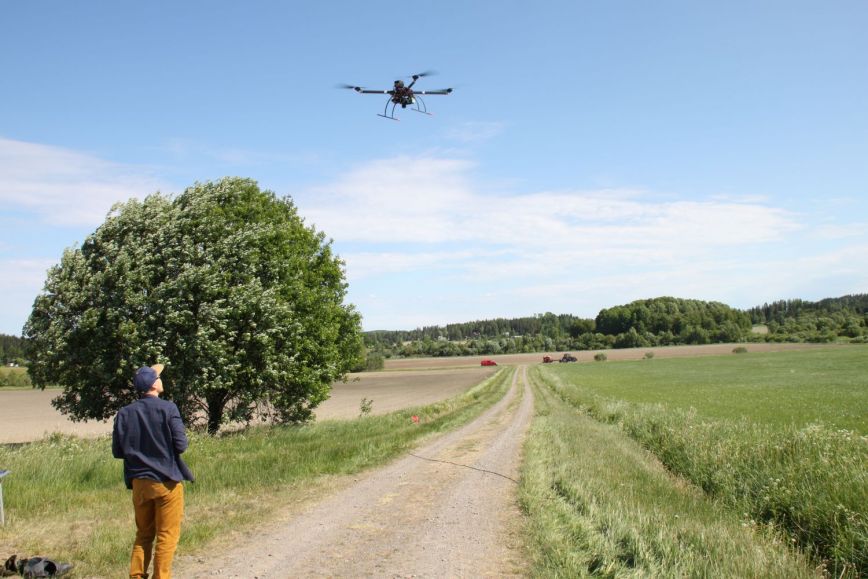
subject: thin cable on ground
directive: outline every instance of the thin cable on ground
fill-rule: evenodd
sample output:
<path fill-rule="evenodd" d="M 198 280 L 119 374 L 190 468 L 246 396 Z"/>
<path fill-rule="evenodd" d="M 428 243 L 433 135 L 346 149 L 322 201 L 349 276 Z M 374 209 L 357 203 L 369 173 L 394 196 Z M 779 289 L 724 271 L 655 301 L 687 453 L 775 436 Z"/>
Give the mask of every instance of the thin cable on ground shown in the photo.
<path fill-rule="evenodd" d="M 509 480 L 519 485 L 520 482 L 510 477 L 494 471 L 478 468 L 473 466 L 456 463 L 449 461 L 429 458 L 420 456 L 413 453 L 407 453 L 412 456 L 426 461 L 443 463 L 466 468 L 482 472 L 496 475 Z"/>

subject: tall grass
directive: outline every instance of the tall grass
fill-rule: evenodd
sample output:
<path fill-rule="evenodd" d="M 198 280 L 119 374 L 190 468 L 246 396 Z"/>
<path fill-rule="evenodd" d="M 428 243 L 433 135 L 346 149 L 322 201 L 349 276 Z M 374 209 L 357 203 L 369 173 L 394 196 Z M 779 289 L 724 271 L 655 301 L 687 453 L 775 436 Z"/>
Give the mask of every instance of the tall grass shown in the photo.
<path fill-rule="evenodd" d="M 740 516 L 705 498 L 697 489 L 676 479 L 649 453 L 614 426 L 597 422 L 567 403 L 536 381 L 538 369 L 532 372 L 537 413 L 527 439 L 520 491 L 520 502 L 528 517 L 529 544 L 533 559 L 533 575 L 541 577 L 773 577 L 788 578 L 810 577 L 815 574 L 806 559 L 766 529 L 746 525 Z"/>
<path fill-rule="evenodd" d="M 197 476 L 197 482 L 187 485 L 186 515 L 179 552 L 192 552 L 219 536 L 245 529 L 274 517 L 281 508 L 299 502 L 327 488 L 339 477 L 379 465 L 405 451 L 422 438 L 466 423 L 504 395 L 510 384 L 511 371 L 505 369 L 463 394 L 439 403 L 379 416 L 371 416 L 349 421 L 330 421 L 299 427 L 261 427 L 217 438 L 193 435 L 185 458 Z M 122 462 L 111 458 L 109 438 L 91 440 L 56 435 L 29 445 L 0 447 L 0 467 L 13 470 L 4 480 L 8 524 L 0 529 L 0 554 L 48 555 L 75 562 L 82 575 L 90 577 L 113 577 L 124 576 L 134 532 L 130 496 L 122 482 Z M 410 418 L 419 415 L 418 424 Z"/>
<path fill-rule="evenodd" d="M 789 536 L 791 541 L 820 561 L 835 576 L 857 576 L 868 572 L 868 438 L 851 431 L 817 423 L 805 426 L 756 422 L 749 417 L 711 418 L 692 409 L 674 408 L 664 404 L 634 403 L 602 396 L 594 389 L 593 380 L 578 382 L 577 375 L 562 376 L 545 369 L 542 378 L 550 388 L 571 405 L 606 423 L 615 425 L 655 454 L 671 472 L 684 477 L 752 524 L 765 524 L 781 530 Z M 724 398 L 728 393 L 722 388 L 717 395 Z"/>

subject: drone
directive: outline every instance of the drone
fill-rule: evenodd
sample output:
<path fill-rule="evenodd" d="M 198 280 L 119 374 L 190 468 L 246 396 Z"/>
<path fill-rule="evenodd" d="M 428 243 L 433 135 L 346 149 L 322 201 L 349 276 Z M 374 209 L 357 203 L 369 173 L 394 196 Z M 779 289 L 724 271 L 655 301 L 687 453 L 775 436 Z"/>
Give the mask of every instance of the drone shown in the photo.
<path fill-rule="evenodd" d="M 397 121 L 399 120 L 395 115 L 395 109 L 399 104 L 403 110 L 410 106 L 412 110 L 431 116 L 424 101 L 420 95 L 448 95 L 454 92 L 452 88 L 425 91 L 414 91 L 413 87 L 418 79 L 435 74 L 432 70 L 412 75 L 412 81 L 406 86 L 403 80 L 395 80 L 393 88 L 389 90 L 370 90 L 359 86 L 347 85 L 339 85 L 343 88 L 351 89 L 360 94 L 385 94 L 390 95 L 383 112 L 379 116 Z M 391 110 L 388 109 L 391 104 Z"/>

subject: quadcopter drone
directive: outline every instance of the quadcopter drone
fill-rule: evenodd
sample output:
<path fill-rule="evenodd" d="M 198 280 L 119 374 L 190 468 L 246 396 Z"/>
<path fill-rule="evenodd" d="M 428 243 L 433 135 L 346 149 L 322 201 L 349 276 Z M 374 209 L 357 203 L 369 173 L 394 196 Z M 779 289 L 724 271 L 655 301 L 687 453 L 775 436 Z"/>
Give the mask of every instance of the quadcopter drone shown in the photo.
<path fill-rule="evenodd" d="M 418 79 L 435 74 L 430 71 L 412 75 L 412 81 L 406 86 L 403 80 L 395 80 L 393 88 L 389 90 L 369 90 L 362 87 L 350 85 L 341 85 L 341 87 L 351 89 L 360 94 L 386 94 L 391 95 L 386 103 L 383 114 L 378 114 L 378 116 L 394 120 L 399 120 L 395 115 L 395 108 L 399 105 L 404 109 L 411 105 L 411 109 L 430 116 L 424 101 L 420 95 L 448 95 L 454 92 L 452 88 L 424 91 L 414 91 L 413 87 Z M 388 109 L 391 103 L 391 111 Z"/>

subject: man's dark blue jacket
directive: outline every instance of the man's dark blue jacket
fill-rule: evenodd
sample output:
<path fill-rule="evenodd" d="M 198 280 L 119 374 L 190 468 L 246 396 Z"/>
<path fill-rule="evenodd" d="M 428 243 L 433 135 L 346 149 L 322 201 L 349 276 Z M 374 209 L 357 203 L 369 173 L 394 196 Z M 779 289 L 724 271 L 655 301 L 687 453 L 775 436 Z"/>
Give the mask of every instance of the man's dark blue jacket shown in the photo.
<path fill-rule="evenodd" d="M 179 456 L 188 448 L 188 441 L 181 416 L 177 407 L 174 403 L 155 396 L 145 396 L 122 408 L 115 418 L 112 449 L 114 458 L 124 459 L 124 476 L 127 488 L 132 488 L 132 479 L 138 478 L 159 481 L 172 481 L 193 480 L 192 474 Z"/>

